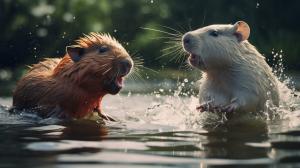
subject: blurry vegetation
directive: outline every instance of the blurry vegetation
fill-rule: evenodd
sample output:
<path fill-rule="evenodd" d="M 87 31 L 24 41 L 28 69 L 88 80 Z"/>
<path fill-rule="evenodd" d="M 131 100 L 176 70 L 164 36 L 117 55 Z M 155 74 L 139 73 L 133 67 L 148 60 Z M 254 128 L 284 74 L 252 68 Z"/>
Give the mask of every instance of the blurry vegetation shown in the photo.
<path fill-rule="evenodd" d="M 3 89 L 3 81 L 10 79 L 18 79 L 21 73 L 10 73 L 10 71 L 14 72 L 18 69 L 22 69 L 29 64 L 35 63 L 45 57 L 59 57 L 65 55 L 65 46 L 72 44 L 72 42 L 84 33 L 88 33 L 92 31 L 103 32 L 107 32 L 114 36 L 132 53 L 137 52 L 144 60 L 146 66 L 157 70 L 167 68 L 178 69 L 181 64 L 175 61 L 169 61 L 173 55 L 164 59 L 156 59 L 163 54 L 161 50 L 167 47 L 166 40 L 158 37 L 167 36 L 161 33 L 142 29 L 141 27 L 161 29 L 161 30 L 172 31 L 162 26 L 167 26 L 183 32 L 211 24 L 218 23 L 233 23 L 239 20 L 244 20 L 251 26 L 251 33 L 250 40 L 267 58 L 271 58 L 272 51 L 278 52 L 283 49 L 284 63 L 290 70 L 300 70 L 300 33 L 299 35 L 300 25 L 299 19 L 300 13 L 300 1 L 294 0 L 285 1 L 283 0 L 260 0 L 256 1 L 242 0 L 238 1 L 232 0 L 191 0 L 187 1 L 179 0 L 66 0 L 1 0 L 0 6 L 0 69 L 4 74 L 0 75 L 0 84 Z M 5 76 L 6 71 L 9 75 Z"/>

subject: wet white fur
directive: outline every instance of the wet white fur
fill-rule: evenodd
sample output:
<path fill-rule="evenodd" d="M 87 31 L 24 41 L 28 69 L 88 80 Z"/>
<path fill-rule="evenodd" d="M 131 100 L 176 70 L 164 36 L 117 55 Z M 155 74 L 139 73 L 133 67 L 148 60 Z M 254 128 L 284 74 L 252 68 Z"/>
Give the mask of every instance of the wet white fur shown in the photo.
<path fill-rule="evenodd" d="M 232 105 L 236 106 L 236 111 L 243 112 L 256 112 L 266 110 L 266 101 L 270 100 L 274 105 L 278 105 L 279 101 L 278 88 L 278 83 L 276 78 L 273 74 L 271 69 L 266 62 L 264 57 L 260 54 L 254 46 L 250 44 L 247 40 L 241 41 L 234 35 L 236 28 L 234 25 L 212 25 L 205 27 L 189 32 L 192 36 L 193 45 L 189 48 L 188 52 L 192 53 L 200 57 L 204 63 L 204 67 L 197 67 L 204 72 L 200 87 L 200 104 L 211 102 L 215 106 L 219 106 L 223 107 L 228 105 Z M 215 29 L 221 34 L 217 37 L 212 36 L 208 33 Z"/>

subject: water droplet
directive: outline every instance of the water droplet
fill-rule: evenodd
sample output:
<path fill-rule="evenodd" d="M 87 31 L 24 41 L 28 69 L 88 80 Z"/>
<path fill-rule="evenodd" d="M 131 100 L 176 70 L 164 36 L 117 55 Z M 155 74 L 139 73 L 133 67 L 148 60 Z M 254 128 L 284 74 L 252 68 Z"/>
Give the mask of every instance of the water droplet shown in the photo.
<path fill-rule="evenodd" d="M 154 3 L 154 0 L 151 0 L 150 3 Z"/>
<path fill-rule="evenodd" d="M 118 32 L 117 31 L 117 29 L 114 29 L 114 33 Z"/>
<path fill-rule="evenodd" d="M 257 2 L 256 4 L 256 8 L 259 8 L 260 4 Z"/>
<path fill-rule="evenodd" d="M 71 21 L 75 20 L 75 16 L 73 16 L 73 14 L 67 12 L 67 14 L 66 12 L 63 16 L 63 20 L 66 22 L 73 22 Z"/>
<path fill-rule="evenodd" d="M 44 28 L 39 28 L 37 31 L 37 35 L 40 37 L 44 37 L 48 35 L 48 30 Z"/>
<path fill-rule="evenodd" d="M 187 84 L 188 80 L 187 77 L 186 79 L 185 77 L 184 82 L 186 82 Z"/>

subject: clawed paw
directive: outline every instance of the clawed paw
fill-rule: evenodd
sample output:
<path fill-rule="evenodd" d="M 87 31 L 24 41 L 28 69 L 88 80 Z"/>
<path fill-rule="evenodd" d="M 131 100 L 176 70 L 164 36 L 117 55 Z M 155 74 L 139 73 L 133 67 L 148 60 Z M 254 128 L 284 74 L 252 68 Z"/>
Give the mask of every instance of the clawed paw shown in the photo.
<path fill-rule="evenodd" d="M 221 112 L 222 108 L 220 106 L 216 106 L 209 102 L 207 103 L 205 103 L 195 108 L 199 111 L 202 112 L 208 111 L 211 112 Z"/>
<path fill-rule="evenodd" d="M 117 121 L 110 116 L 102 112 L 103 113 L 98 113 L 99 116 L 103 119 L 109 121 L 115 121 L 113 122 Z"/>
<path fill-rule="evenodd" d="M 210 103 L 205 103 L 195 108 L 200 112 L 220 112 L 231 113 L 235 112 L 238 108 L 238 104 L 236 103 L 232 103 L 228 105 L 224 106 L 217 106 Z"/>
<path fill-rule="evenodd" d="M 94 111 L 98 113 L 98 116 L 105 120 L 110 121 L 116 121 L 116 120 L 107 114 L 106 114 L 99 109 L 100 108 L 95 108 Z"/>
<path fill-rule="evenodd" d="M 232 113 L 236 111 L 238 107 L 238 104 L 236 103 L 232 103 L 222 108 L 222 112 Z"/>

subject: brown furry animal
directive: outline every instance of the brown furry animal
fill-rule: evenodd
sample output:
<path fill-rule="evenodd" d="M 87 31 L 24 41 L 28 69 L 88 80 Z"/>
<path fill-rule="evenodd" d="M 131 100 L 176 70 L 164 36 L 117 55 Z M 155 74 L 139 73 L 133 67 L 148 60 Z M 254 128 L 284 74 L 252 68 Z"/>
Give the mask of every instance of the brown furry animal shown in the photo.
<path fill-rule="evenodd" d="M 36 112 L 40 116 L 44 118 L 50 117 L 67 118 L 82 118 L 92 113 L 95 109 L 102 116 L 100 106 L 102 98 L 107 94 L 116 94 L 121 90 L 123 82 L 123 78 L 129 73 L 133 65 L 133 61 L 127 52 L 118 41 L 107 34 L 91 33 L 76 41 L 76 45 L 66 47 L 66 55 L 61 59 L 57 58 L 47 59 L 33 66 L 29 71 L 18 83 L 13 95 L 13 109 L 20 110 L 30 110 Z"/>

